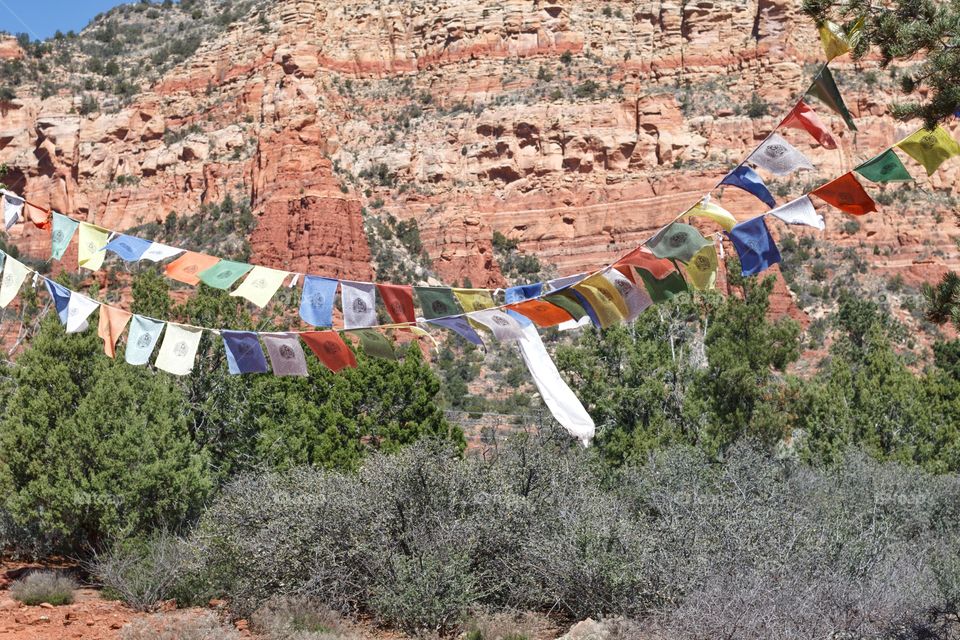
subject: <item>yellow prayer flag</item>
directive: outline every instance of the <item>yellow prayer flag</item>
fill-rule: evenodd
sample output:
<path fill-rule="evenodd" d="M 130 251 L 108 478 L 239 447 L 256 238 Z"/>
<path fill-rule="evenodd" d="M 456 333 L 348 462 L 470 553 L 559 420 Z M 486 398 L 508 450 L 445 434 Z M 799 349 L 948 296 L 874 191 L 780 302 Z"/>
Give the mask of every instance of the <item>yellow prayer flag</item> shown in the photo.
<path fill-rule="evenodd" d="M 261 308 L 265 307 L 290 273 L 288 272 L 260 266 L 255 266 L 237 289 L 229 294 L 232 296 L 245 298 Z"/>
<path fill-rule="evenodd" d="M 703 247 L 698 251 L 686 265 L 685 264 L 689 282 L 697 289 L 701 291 L 713 290 L 715 284 L 718 266 L 718 260 L 715 245 L 711 244 Z"/>
<path fill-rule="evenodd" d="M 848 37 L 840 26 L 830 21 L 825 21 L 819 28 L 820 39 L 828 61 L 846 53 L 851 50 L 851 45 Z"/>
<path fill-rule="evenodd" d="M 489 290 L 481 289 L 453 288 L 452 291 L 460 303 L 465 312 L 470 312 L 483 310 L 496 306 Z"/>
<path fill-rule="evenodd" d="M 202 336 L 202 328 L 190 327 L 173 323 L 168 323 L 155 363 L 157 368 L 175 375 L 187 375 L 192 371 L 200 340 Z"/>
<path fill-rule="evenodd" d="M 600 274 L 595 274 L 572 287 L 585 298 L 596 314 L 602 329 L 622 321 L 629 315 L 629 310 L 623 297 L 614 285 Z"/>
<path fill-rule="evenodd" d="M 960 154 L 960 146 L 943 127 L 938 125 L 933 131 L 922 128 L 895 145 L 923 165 L 927 172 L 928 176 L 933 174 L 943 162 L 952 157 Z"/>
<path fill-rule="evenodd" d="M 736 225 L 737 221 L 731 213 L 718 205 L 705 200 L 696 205 L 684 215 L 688 216 L 705 217 L 719 224 L 724 230 L 729 231 Z"/>
<path fill-rule="evenodd" d="M 108 244 L 108 232 L 101 228 L 81 221 L 79 226 L 78 259 L 79 266 L 94 271 L 98 270 L 102 265 L 106 253 L 103 248 Z"/>

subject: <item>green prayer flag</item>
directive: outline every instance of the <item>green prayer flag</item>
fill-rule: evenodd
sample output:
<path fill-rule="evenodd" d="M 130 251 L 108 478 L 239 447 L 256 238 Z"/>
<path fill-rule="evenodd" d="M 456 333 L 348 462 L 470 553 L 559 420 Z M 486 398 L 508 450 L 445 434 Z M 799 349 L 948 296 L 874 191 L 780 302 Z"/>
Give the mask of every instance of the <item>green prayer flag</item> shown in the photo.
<path fill-rule="evenodd" d="M 65 252 L 79 225 L 79 223 L 57 212 L 53 212 L 52 232 L 51 243 L 51 257 L 56 260 L 61 260 Z"/>
<path fill-rule="evenodd" d="M 364 351 L 368 356 L 396 361 L 397 357 L 391 342 L 388 338 L 378 331 L 374 329 L 359 329 L 351 332 L 359 337 Z"/>
<path fill-rule="evenodd" d="M 587 314 L 582 305 L 575 299 L 571 293 L 567 291 L 560 292 L 546 296 L 542 299 L 563 309 L 575 320 L 579 320 Z"/>
<path fill-rule="evenodd" d="M 858 131 L 850 113 L 847 108 L 839 91 L 832 75 L 828 67 L 824 66 L 806 95 L 812 95 L 816 97 L 832 110 L 841 116 L 852 131 Z"/>
<path fill-rule="evenodd" d="M 687 285 L 679 271 L 674 271 L 662 279 L 656 279 L 647 271 L 636 267 L 635 273 L 639 274 L 653 302 L 658 303 L 667 301 L 679 294 L 687 291 Z"/>
<path fill-rule="evenodd" d="M 865 162 L 854 169 L 858 173 L 872 182 L 883 183 L 912 180 L 912 177 L 897 155 L 891 148 L 883 153 Z"/>
<path fill-rule="evenodd" d="M 413 287 L 419 302 L 424 318 L 431 319 L 460 314 L 463 312 L 455 298 L 452 289 L 440 287 Z"/>
<path fill-rule="evenodd" d="M 647 245 L 654 255 L 659 258 L 674 259 L 686 263 L 704 246 L 710 244 L 695 227 L 682 223 L 674 222 L 656 235 Z"/>
<path fill-rule="evenodd" d="M 225 260 L 221 260 L 198 274 L 201 281 L 209 286 L 220 289 L 226 290 L 254 267 L 249 264 L 236 262 Z"/>

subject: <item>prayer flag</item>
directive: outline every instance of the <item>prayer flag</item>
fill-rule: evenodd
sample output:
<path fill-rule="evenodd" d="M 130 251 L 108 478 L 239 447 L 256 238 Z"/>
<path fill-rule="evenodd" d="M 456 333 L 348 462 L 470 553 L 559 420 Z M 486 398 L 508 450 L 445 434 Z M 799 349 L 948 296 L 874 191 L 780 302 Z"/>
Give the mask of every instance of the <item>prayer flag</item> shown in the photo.
<path fill-rule="evenodd" d="M 178 376 L 188 375 L 194 367 L 196 354 L 202 334 L 202 328 L 190 327 L 173 323 L 167 323 L 167 327 L 154 365 L 159 369 Z"/>
<path fill-rule="evenodd" d="M 478 311 L 494 307 L 495 303 L 489 290 L 483 289 L 476 289 L 454 288 L 451 290 L 459 302 L 463 310 L 467 312 Z"/>
<path fill-rule="evenodd" d="M 355 282 L 343 280 L 341 284 L 341 298 L 343 310 L 344 324 L 345 329 L 369 327 L 377 324 L 377 316 L 375 304 L 376 287 L 373 283 Z"/>
<path fill-rule="evenodd" d="M 104 353 L 111 358 L 115 358 L 115 350 L 116 344 L 130 320 L 132 316 L 131 312 L 101 304 L 100 308 L 98 328 L 98 336 L 104 341 Z"/>
<path fill-rule="evenodd" d="M 833 59 L 850 51 L 851 47 L 846 35 L 841 27 L 831 21 L 828 20 L 819 26 L 818 30 L 822 45 L 828 61 Z"/>
<path fill-rule="evenodd" d="M 587 277 L 588 273 L 580 273 L 558 278 L 548 281 L 549 289 L 551 291 L 557 291 L 571 286 L 581 281 Z"/>
<path fill-rule="evenodd" d="M 220 332 L 224 343 L 229 373 L 233 375 L 252 373 L 264 373 L 268 370 L 265 356 L 256 332 L 223 330 Z"/>
<path fill-rule="evenodd" d="M 344 342 L 339 333 L 335 331 L 318 331 L 316 332 L 302 332 L 300 336 L 320 361 L 333 372 L 337 372 L 346 367 L 356 367 L 357 365 L 354 354 Z"/>
<path fill-rule="evenodd" d="M 541 327 L 552 327 L 572 319 L 571 315 L 561 307 L 541 299 L 533 299 L 519 302 L 509 305 L 508 309 L 522 315 L 535 323 Z"/>
<path fill-rule="evenodd" d="M 416 287 L 415 285 L 414 290 L 419 301 L 422 312 L 426 319 L 433 319 L 463 313 L 459 307 L 450 288 L 434 287 Z"/>
<path fill-rule="evenodd" d="M 27 216 L 34 225 L 36 227 L 45 230 L 51 228 L 50 215 L 50 211 L 31 205 L 27 203 L 25 210 L 27 212 Z"/>
<path fill-rule="evenodd" d="M 805 102 L 801 99 L 787 117 L 782 121 L 781 126 L 802 129 L 806 131 L 811 135 L 824 147 L 832 150 L 837 148 L 836 142 L 825 125 L 820 120 L 815 111 Z"/>
<path fill-rule="evenodd" d="M 733 215 L 722 207 L 710 201 L 706 198 L 685 213 L 685 217 L 705 217 L 715 222 L 728 232 L 736 224 L 736 220 Z"/>
<path fill-rule="evenodd" d="M 51 255 L 53 259 L 60 260 L 68 247 L 70 242 L 79 226 L 79 223 L 59 213 L 54 212 L 53 217 L 51 243 Z"/>
<path fill-rule="evenodd" d="M 568 290 L 544 296 L 543 301 L 557 306 L 564 310 L 573 319 L 577 321 L 588 315 L 586 310 L 579 301 L 574 291 Z"/>
<path fill-rule="evenodd" d="M 718 259 L 715 246 L 712 244 L 704 247 L 694 255 L 690 262 L 686 264 L 688 279 L 695 288 L 702 291 L 714 290 L 718 267 Z"/>
<path fill-rule="evenodd" d="M 2 280 L 0 280 L 0 308 L 6 308 L 18 293 L 28 273 L 27 267 L 12 257 L 8 255 L 4 261 L 3 267 Z"/>
<path fill-rule="evenodd" d="M 154 262 L 158 262 L 178 255 L 185 252 L 182 249 L 170 246 L 157 242 L 152 242 L 147 250 L 141 256 L 141 260 L 148 260 Z"/>
<path fill-rule="evenodd" d="M 670 273 L 676 271 L 676 266 L 669 259 L 659 258 L 655 255 L 645 246 L 641 246 L 620 259 L 614 266 L 618 268 L 627 267 L 626 269 L 621 269 L 621 273 L 625 271 L 630 272 L 629 267 L 636 267 L 644 269 L 649 272 L 657 278 L 664 278 Z M 631 277 L 629 273 L 623 273 L 629 278 Z"/>
<path fill-rule="evenodd" d="M 758 216 L 739 224 L 730 232 L 729 236 L 732 241 L 740 259 L 743 276 L 755 275 L 763 271 L 772 265 L 780 262 L 781 258 L 779 251 L 764 221 L 764 216 Z"/>
<path fill-rule="evenodd" d="M 25 200 L 7 191 L 2 191 L 3 201 L 4 222 L 5 230 L 8 231 L 15 224 L 19 221 L 22 212 L 25 205 Z"/>
<path fill-rule="evenodd" d="M 145 365 L 149 360 L 164 327 L 163 323 L 134 314 L 128 335 L 125 353 L 125 359 L 128 364 L 135 365 Z"/>
<path fill-rule="evenodd" d="M 535 284 L 522 285 L 510 287 L 505 290 L 505 302 L 509 304 L 516 303 L 538 297 L 541 293 L 543 289 L 543 283 L 533 283 Z"/>
<path fill-rule="evenodd" d="M 506 341 L 515 340 L 519 338 L 521 334 L 522 328 L 516 319 L 512 317 L 508 314 L 496 309 L 488 309 L 467 314 L 469 319 L 478 323 L 491 331 L 496 339 L 501 342 Z"/>
<path fill-rule="evenodd" d="M 637 269 L 636 272 L 640 277 L 650 297 L 655 303 L 659 303 L 667 301 L 678 295 L 687 291 L 687 285 L 681 274 L 677 271 L 672 272 L 664 278 L 658 279 L 644 269 Z"/>
<path fill-rule="evenodd" d="M 189 285 L 195 286 L 200 283 L 199 273 L 208 269 L 220 261 L 220 259 L 209 255 L 189 251 L 172 262 L 167 265 L 165 269 L 166 275 L 170 278 Z"/>
<path fill-rule="evenodd" d="M 383 359 L 392 360 L 396 360 L 397 357 L 391 340 L 375 329 L 369 328 L 351 330 L 350 333 L 357 336 L 360 340 L 364 353 L 368 356 Z"/>
<path fill-rule="evenodd" d="M 614 286 L 599 273 L 590 277 L 574 286 L 574 290 L 584 298 L 592 308 L 601 327 L 606 328 L 623 320 L 629 315 L 629 311 L 622 296 Z"/>
<path fill-rule="evenodd" d="M 253 267 L 249 264 L 225 260 L 221 260 L 199 273 L 199 279 L 205 284 L 218 289 L 225 290 L 229 289 L 237 280 L 250 271 Z"/>
<path fill-rule="evenodd" d="M 289 272 L 256 265 L 237 289 L 230 293 L 231 296 L 245 298 L 260 308 L 265 308 L 272 298 L 288 276 Z"/>
<path fill-rule="evenodd" d="M 484 347 L 484 343 L 482 339 L 467 319 L 463 316 L 452 316 L 450 317 L 428 320 L 426 321 L 430 324 L 434 324 L 455 332 L 464 339 L 473 344 L 480 347 Z"/>
<path fill-rule="evenodd" d="M 416 322 L 416 316 L 413 298 L 413 287 L 406 285 L 377 284 L 377 289 L 387 311 L 393 321 L 397 323 Z"/>
<path fill-rule="evenodd" d="M 709 243 L 696 228 L 686 224 L 674 222 L 655 235 L 647 245 L 656 257 L 668 259 L 675 259 L 684 262 L 688 262 L 696 252 Z"/>
<path fill-rule="evenodd" d="M 826 106 L 842 117 L 851 130 L 856 131 L 858 130 L 847 108 L 837 87 L 829 68 L 825 65 L 818 74 L 806 95 L 813 95 L 823 102 Z"/>
<path fill-rule="evenodd" d="M 647 308 L 652 304 L 652 300 L 646 291 L 638 288 L 625 276 L 620 272 L 615 269 L 611 268 L 601 274 L 617 289 L 623 299 L 627 308 L 626 321 L 631 322 L 634 320 Z"/>
<path fill-rule="evenodd" d="M 101 267 L 106 254 L 104 248 L 108 241 L 109 234 L 106 230 L 81 221 L 79 225 L 78 260 L 79 266 L 95 272 Z"/>
<path fill-rule="evenodd" d="M 770 211 L 770 214 L 789 224 L 795 224 L 806 225 L 822 231 L 825 227 L 824 219 L 816 210 L 812 202 L 808 196 L 803 196 Z"/>
<path fill-rule="evenodd" d="M 772 208 L 776 205 L 775 199 L 759 175 L 751 168 L 744 164 L 742 164 L 726 176 L 721 182 L 722 185 L 729 185 L 741 189 L 750 193 Z"/>
<path fill-rule="evenodd" d="M 308 375 L 307 365 L 303 349 L 296 333 L 261 333 L 260 337 L 266 346 L 274 375 L 281 376 L 299 376 L 303 377 Z"/>
<path fill-rule="evenodd" d="M 856 215 L 863 215 L 867 213 L 877 211 L 875 203 L 865 191 L 852 173 L 848 172 L 842 176 L 812 191 L 810 195 L 814 195 L 844 212 Z"/>
<path fill-rule="evenodd" d="M 301 317 L 306 323 L 319 327 L 333 327 L 333 312 L 337 289 L 339 281 L 316 276 L 306 275 L 304 281 L 299 312 Z"/>
<path fill-rule="evenodd" d="M 67 312 L 66 333 L 78 333 L 86 330 L 89 325 L 87 320 L 92 313 L 100 306 L 98 302 L 86 296 L 76 292 L 71 292 Z"/>
<path fill-rule="evenodd" d="M 805 156 L 777 133 L 772 133 L 746 160 L 776 175 L 787 175 L 801 169 L 813 170 L 813 166 Z"/>
<path fill-rule="evenodd" d="M 924 166 L 927 172 L 928 176 L 933 174 L 943 162 L 952 157 L 960 154 L 960 146 L 943 127 L 938 125 L 934 130 L 920 129 L 896 145 L 898 147 Z"/>
<path fill-rule="evenodd" d="M 116 254 L 126 261 L 138 261 L 151 246 L 151 242 L 132 236 L 120 234 L 115 237 L 106 245 L 105 249 Z"/>
<path fill-rule="evenodd" d="M 883 183 L 912 180 L 912 177 L 892 148 L 863 163 L 853 170 L 872 182 Z"/>
<path fill-rule="evenodd" d="M 69 306 L 71 291 L 65 287 L 45 277 L 44 282 L 47 290 L 52 299 L 60 321 L 65 326 L 68 320 Z"/>

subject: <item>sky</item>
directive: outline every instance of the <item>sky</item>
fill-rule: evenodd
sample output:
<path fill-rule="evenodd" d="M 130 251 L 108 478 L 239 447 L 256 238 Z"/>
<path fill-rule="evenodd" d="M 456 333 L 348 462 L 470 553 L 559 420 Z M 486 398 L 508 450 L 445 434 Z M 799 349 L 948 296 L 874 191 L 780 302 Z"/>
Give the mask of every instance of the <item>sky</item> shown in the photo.
<path fill-rule="evenodd" d="M 70 30 L 78 31 L 87 25 L 91 19 L 99 13 L 123 3 L 126 0 L 0 0 L 0 31 L 15 33 L 25 32 L 30 34 L 32 39 L 45 39 L 52 36 L 58 29 L 65 33 Z"/>

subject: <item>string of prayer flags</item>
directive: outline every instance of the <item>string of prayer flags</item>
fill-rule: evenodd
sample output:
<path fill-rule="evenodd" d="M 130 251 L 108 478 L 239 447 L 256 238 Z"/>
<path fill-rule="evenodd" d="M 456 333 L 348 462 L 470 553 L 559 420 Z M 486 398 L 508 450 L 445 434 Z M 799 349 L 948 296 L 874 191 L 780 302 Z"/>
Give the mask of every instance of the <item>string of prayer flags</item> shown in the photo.
<path fill-rule="evenodd" d="M 452 288 L 452 292 L 459 302 L 462 308 L 465 312 L 478 311 L 490 308 L 496 306 L 490 291 L 485 289 Z"/>
<path fill-rule="evenodd" d="M 266 346 L 273 374 L 279 376 L 293 376 L 304 377 L 308 375 L 307 365 L 305 355 L 299 339 L 297 333 L 287 333 L 278 332 L 274 333 L 261 333 L 260 337 Z"/>
<path fill-rule="evenodd" d="M 261 309 L 267 306 L 279 288 L 290 274 L 289 272 L 261 266 L 255 266 L 237 289 L 229 294 L 234 297 L 243 297 Z"/>
<path fill-rule="evenodd" d="M 758 216 L 738 224 L 729 234 L 740 259 L 742 276 L 746 276 L 758 274 L 767 269 L 772 265 L 781 262 L 781 257 L 779 251 L 765 223 L 764 216 Z"/>
<path fill-rule="evenodd" d="M 155 363 L 156 367 L 171 374 L 181 376 L 188 375 L 193 369 L 196 355 L 202 335 L 202 329 L 181 325 L 174 323 L 168 323 Z"/>
<path fill-rule="evenodd" d="M 519 338 L 521 334 L 522 328 L 516 319 L 510 315 L 502 311 L 494 309 L 481 310 L 483 311 L 472 312 L 468 314 L 469 319 L 478 323 L 489 330 L 494 336 L 497 341 L 504 342 L 515 340 Z"/>
<path fill-rule="evenodd" d="M 829 108 L 842 117 L 849 128 L 853 131 L 858 131 L 850 113 L 847 108 L 838 89 L 829 67 L 825 65 L 821 69 L 820 73 L 816 76 L 807 95 L 812 95 L 817 98 Z"/>
<path fill-rule="evenodd" d="M 481 337 L 470 323 L 465 316 L 453 316 L 428 320 L 427 324 L 433 324 L 447 329 L 457 334 L 469 342 L 481 348 L 485 346 Z"/>
<path fill-rule="evenodd" d="M 584 298 L 592 309 L 601 328 L 605 328 L 623 321 L 628 316 L 629 312 L 622 297 L 614 286 L 599 273 L 586 279 L 574 286 L 574 290 Z"/>
<path fill-rule="evenodd" d="M 938 125 L 933 131 L 922 128 L 895 145 L 925 167 L 928 176 L 933 174 L 943 162 L 952 157 L 960 154 L 960 146 L 943 127 Z"/>
<path fill-rule="evenodd" d="M 250 271 L 253 267 L 249 264 L 226 260 L 221 259 L 209 267 L 198 274 L 200 281 L 209 286 L 223 290 L 229 289 L 233 284 Z"/>
<path fill-rule="evenodd" d="M 216 264 L 220 259 L 209 255 L 188 251 L 181 256 L 166 266 L 165 271 L 167 276 L 172 279 L 190 285 L 195 286 L 200 283 L 199 274 Z"/>
<path fill-rule="evenodd" d="M 359 338 L 363 349 L 366 354 L 373 357 L 390 360 L 396 360 L 397 356 L 392 343 L 389 339 L 377 330 L 369 328 L 353 330 L 351 333 Z"/>
<path fill-rule="evenodd" d="M 344 328 L 349 329 L 369 327 L 377 324 L 377 316 L 375 304 L 376 287 L 373 283 L 355 282 L 343 280 L 341 284 L 341 299 L 343 310 Z"/>
<path fill-rule="evenodd" d="M 824 147 L 827 149 L 833 150 L 837 148 L 836 142 L 825 125 L 821 121 L 814 110 L 804 101 L 800 100 L 794 108 L 780 124 L 784 127 L 801 129 L 806 131 Z"/>
<path fill-rule="evenodd" d="M 648 246 L 655 256 L 661 258 L 678 260 L 682 262 L 688 262 L 696 252 L 709 243 L 695 227 L 682 223 L 674 222 L 659 232 L 648 242 Z"/>
<path fill-rule="evenodd" d="M 861 215 L 877 211 L 876 204 L 856 179 L 851 171 L 842 176 L 815 189 L 811 194 L 816 196 L 840 210 L 853 215 Z"/>
<path fill-rule="evenodd" d="M 600 274 L 617 290 L 621 297 L 627 310 L 625 321 L 632 322 L 646 309 L 652 305 L 652 300 L 647 292 L 637 287 L 625 276 L 615 269 L 609 268 Z"/>
<path fill-rule="evenodd" d="M 700 249 L 686 265 L 687 274 L 689 282 L 699 291 L 708 291 L 714 289 L 719 263 L 715 246 L 711 244 Z"/>
<path fill-rule="evenodd" d="M 0 279 L 0 308 L 6 308 L 18 293 L 28 273 L 27 267 L 9 255 L 6 255 L 3 265 L 2 281 Z"/>
<path fill-rule="evenodd" d="M 164 323 L 143 317 L 135 314 L 132 319 L 126 345 L 125 359 L 128 364 L 138 366 L 147 364 L 164 328 Z"/>
<path fill-rule="evenodd" d="M 802 196 L 796 199 L 768 212 L 788 224 L 803 225 L 809 226 L 817 229 L 821 231 L 825 229 L 824 217 L 817 212 L 812 202 L 808 196 Z"/>
<path fill-rule="evenodd" d="M 52 218 L 51 257 L 56 260 L 61 260 L 79 226 L 79 222 L 75 221 L 68 217 L 54 211 Z"/>
<path fill-rule="evenodd" d="M 109 235 L 106 230 L 88 223 L 79 222 L 78 259 L 79 266 L 92 271 L 100 270 L 106 254 L 104 248 L 108 243 Z"/>
<path fill-rule="evenodd" d="M 109 358 L 114 358 L 116 345 L 125 328 L 131 319 L 132 313 L 124 310 L 101 304 L 100 308 L 98 326 L 98 336 L 103 340 L 104 346 L 104 352 Z"/>
<path fill-rule="evenodd" d="M 461 313 L 451 289 L 438 287 L 413 287 L 425 319 L 434 319 Z"/>
<path fill-rule="evenodd" d="M 408 285 L 377 284 L 377 290 L 390 318 L 396 323 L 407 323 L 416 321 L 416 316 L 413 295 L 413 288 Z"/>
<path fill-rule="evenodd" d="M 801 169 L 810 170 L 814 168 L 810 161 L 798 150 L 777 133 L 772 133 L 758 148 L 751 153 L 746 160 L 776 175 L 788 175 Z"/>
<path fill-rule="evenodd" d="M 300 317 L 307 323 L 316 327 L 333 327 L 333 311 L 335 302 L 336 292 L 339 285 L 339 281 L 321 277 L 306 275 L 304 280 L 299 311 Z"/>
<path fill-rule="evenodd" d="M 251 373 L 266 373 L 268 369 L 265 356 L 256 332 L 247 331 L 237 331 L 223 330 L 220 332 L 223 340 L 228 364 L 228 370 L 230 374 L 235 375 Z"/>
<path fill-rule="evenodd" d="M 869 180 L 876 183 L 885 183 L 912 180 L 912 177 L 892 148 L 856 167 L 854 171 Z"/>
<path fill-rule="evenodd" d="M 1 192 L 2 194 L 3 206 L 4 228 L 7 231 L 19 221 L 25 205 L 25 200 L 5 190 Z"/>
<path fill-rule="evenodd" d="M 733 215 L 722 207 L 710 201 L 708 196 L 696 205 L 686 212 L 685 217 L 702 217 L 710 219 L 728 231 L 736 224 L 736 220 Z"/>
<path fill-rule="evenodd" d="M 328 369 L 335 373 L 347 367 L 357 367 L 356 359 L 350 348 L 346 345 L 338 332 L 334 331 L 301 332 L 300 336 L 315 355 Z"/>
<path fill-rule="evenodd" d="M 113 252 L 125 261 L 132 262 L 138 261 L 150 247 L 152 243 L 137 237 L 122 234 L 118 234 L 104 247 L 106 251 Z"/>
<path fill-rule="evenodd" d="M 728 185 L 741 189 L 750 193 L 756 197 L 769 207 L 772 208 L 776 206 L 775 199 L 760 176 L 751 168 L 744 164 L 743 163 L 722 179 L 721 185 Z"/>

